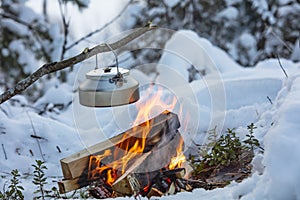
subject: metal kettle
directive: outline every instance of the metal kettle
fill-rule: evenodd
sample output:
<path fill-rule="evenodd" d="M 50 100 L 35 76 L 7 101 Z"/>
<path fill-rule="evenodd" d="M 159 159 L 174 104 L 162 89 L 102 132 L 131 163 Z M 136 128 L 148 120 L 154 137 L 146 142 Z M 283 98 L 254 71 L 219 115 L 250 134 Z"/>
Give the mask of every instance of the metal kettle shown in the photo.
<path fill-rule="evenodd" d="M 118 62 L 117 55 L 110 46 L 106 44 L 112 51 L 116 57 L 116 67 L 110 67 L 95 69 L 87 73 L 86 74 L 86 79 L 79 87 L 79 101 L 81 105 L 92 107 L 110 107 L 115 106 L 124 105 L 136 102 L 139 98 L 139 85 L 138 81 L 131 77 L 128 69 L 118 68 Z"/>

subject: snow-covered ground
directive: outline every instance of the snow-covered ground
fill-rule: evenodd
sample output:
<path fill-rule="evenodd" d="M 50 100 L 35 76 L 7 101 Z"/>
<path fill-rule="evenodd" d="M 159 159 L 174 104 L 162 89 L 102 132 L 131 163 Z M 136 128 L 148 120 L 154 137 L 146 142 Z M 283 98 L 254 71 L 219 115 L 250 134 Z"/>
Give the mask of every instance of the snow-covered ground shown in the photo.
<path fill-rule="evenodd" d="M 182 124 L 181 132 L 186 142 L 186 149 L 192 150 L 191 140 L 201 143 L 205 142 L 206 132 L 216 126 L 221 131 L 230 128 L 235 128 L 242 139 L 245 135 L 247 125 L 253 122 L 257 127 L 255 135 L 265 150 L 263 155 L 258 152 L 253 161 L 253 174 L 241 183 L 233 182 L 225 188 L 208 191 L 201 189 L 196 189 L 190 193 L 182 193 L 171 196 L 162 197 L 161 199 L 277 199 L 300 199 L 300 144 L 300 117 L 300 63 L 293 63 L 287 60 L 281 59 L 281 64 L 287 72 L 288 79 L 284 74 L 277 60 L 271 59 L 260 62 L 253 68 L 243 68 L 229 58 L 227 54 L 204 39 L 199 37 L 191 31 L 178 31 L 169 41 L 165 47 L 168 52 L 163 55 L 159 63 L 158 69 L 160 74 L 155 81 L 168 90 L 164 94 L 166 98 L 170 95 L 175 95 L 184 108 L 182 112 L 176 109 L 172 110 L 179 115 Z M 81 73 L 73 84 L 51 85 L 45 95 L 32 105 L 21 95 L 14 97 L 14 101 L 6 102 L 0 106 L 0 141 L 1 145 L 0 156 L 0 189 L 10 179 L 9 172 L 13 169 L 18 169 L 22 175 L 22 184 L 25 188 L 26 197 L 30 200 L 35 189 L 31 182 L 33 170 L 31 166 L 38 159 L 45 160 L 48 168 L 47 174 L 51 180 L 57 181 L 61 179 L 60 159 L 68 156 L 84 148 L 121 132 L 129 127 L 136 114 L 133 110 L 136 104 L 113 108 L 94 109 L 81 106 L 78 102 L 78 92 L 73 92 L 82 77 Z M 207 74 L 188 84 L 187 69 L 191 63 L 200 70 L 205 70 Z M 150 82 L 150 78 L 138 71 L 133 69 L 132 73 L 143 85 Z M 147 101 L 147 97 L 142 90 L 140 102 Z M 189 115 L 190 121 L 186 123 L 184 118 Z M 56 104 L 64 105 L 62 109 L 54 106 Z M 165 108 L 159 108 L 154 113 L 158 113 Z M 34 136 L 42 137 L 37 140 Z"/>

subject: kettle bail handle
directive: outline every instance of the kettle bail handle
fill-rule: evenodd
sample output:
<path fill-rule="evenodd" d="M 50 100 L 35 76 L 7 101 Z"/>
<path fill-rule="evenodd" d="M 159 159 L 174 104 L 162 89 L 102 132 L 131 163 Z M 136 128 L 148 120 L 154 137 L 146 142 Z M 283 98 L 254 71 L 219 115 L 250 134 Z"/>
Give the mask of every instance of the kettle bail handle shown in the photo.
<path fill-rule="evenodd" d="M 118 77 L 120 73 L 119 70 L 118 61 L 118 57 L 116 53 L 112 47 L 107 43 L 104 43 L 113 53 L 115 57 L 116 64 L 117 70 L 117 75 Z"/>

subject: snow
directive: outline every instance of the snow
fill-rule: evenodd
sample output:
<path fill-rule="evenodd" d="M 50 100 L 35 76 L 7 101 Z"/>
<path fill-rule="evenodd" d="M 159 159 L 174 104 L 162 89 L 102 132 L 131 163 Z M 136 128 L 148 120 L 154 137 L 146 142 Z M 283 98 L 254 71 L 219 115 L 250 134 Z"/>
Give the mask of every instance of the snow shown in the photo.
<path fill-rule="evenodd" d="M 220 18 L 224 18 L 228 20 L 236 20 L 238 18 L 239 12 L 237 8 L 231 6 L 229 7 L 228 7 L 220 12 L 221 13 L 218 13 L 217 17 Z"/>
<path fill-rule="evenodd" d="M 158 15 L 161 14 L 161 15 L 165 12 L 165 8 L 161 7 L 162 8 L 153 8 L 149 10 L 149 15 L 152 16 Z"/>
<path fill-rule="evenodd" d="M 24 72 L 26 73 L 30 73 L 35 71 L 39 67 L 35 64 L 32 63 L 35 63 L 35 59 L 30 52 L 26 51 L 26 47 L 25 46 L 21 40 L 13 40 L 9 45 L 10 50 L 17 52 L 18 52 L 18 62 L 23 65 L 24 65 Z"/>
<path fill-rule="evenodd" d="M 2 55 L 5 57 L 9 55 L 9 50 L 5 48 L 4 48 L 0 51 L 2 51 Z"/>
<path fill-rule="evenodd" d="M 278 9 L 278 15 L 281 17 L 283 17 L 287 15 L 290 15 L 298 13 L 300 9 L 300 5 L 298 4 L 292 4 L 294 5 L 289 5 L 283 6 Z"/>
<path fill-rule="evenodd" d="M 3 27 L 5 27 L 12 31 L 16 31 L 22 36 L 23 36 L 27 35 L 28 31 L 25 27 L 21 25 L 14 22 L 13 20 L 9 19 L 3 19 L 3 22 L 2 20 Z"/>
<path fill-rule="evenodd" d="M 277 3 L 280 5 L 285 5 L 293 1 L 294 0 L 277 0 Z"/>
<path fill-rule="evenodd" d="M 252 3 L 253 7 L 257 8 L 260 14 L 261 13 L 268 12 L 268 4 L 266 0 L 255 0 L 257 1 L 252 1 Z"/>
<path fill-rule="evenodd" d="M 158 64 L 171 66 L 171 68 L 177 72 L 187 80 L 188 80 L 188 74 L 187 69 L 192 65 L 199 70 L 205 70 L 206 73 L 211 73 L 217 71 L 221 72 L 239 70 L 240 66 L 236 63 L 222 50 L 214 46 L 207 40 L 198 36 L 195 32 L 187 30 L 181 30 L 175 33 L 165 46 L 164 51 L 160 60 Z M 161 71 L 165 68 L 158 67 L 158 71 L 161 73 L 160 79 L 168 79 L 162 76 L 168 76 L 168 74 Z M 177 44 L 180 43 L 180 45 Z"/>
<path fill-rule="evenodd" d="M 171 8 L 178 4 L 180 1 L 181 0 L 164 0 L 164 2 L 167 6 Z"/>
<path fill-rule="evenodd" d="M 292 55 L 291 56 L 291 60 L 296 61 L 300 61 L 300 43 L 299 39 L 297 39 L 294 46 Z"/>
<path fill-rule="evenodd" d="M 57 104 L 61 104 L 65 105 L 69 104 L 72 100 L 71 86 L 70 86 L 66 84 L 61 84 L 60 86 L 56 85 L 48 89 L 47 90 L 45 94 L 39 99 L 35 102 L 34 107 L 40 107 L 48 103 Z"/>
<path fill-rule="evenodd" d="M 248 33 L 244 33 L 240 36 L 240 40 L 241 44 L 244 48 L 248 48 L 248 49 L 252 48 L 256 45 L 256 41 L 254 37 L 250 34 Z"/>
<path fill-rule="evenodd" d="M 225 1 L 228 6 L 229 6 L 240 3 L 242 0 L 227 0 Z"/>
<path fill-rule="evenodd" d="M 203 189 L 196 189 L 192 192 L 187 192 L 160 198 L 165 200 L 172 199 L 178 200 L 201 199 L 300 199 L 299 187 L 300 183 L 300 156 L 299 151 L 300 131 L 300 63 L 296 63 L 289 60 L 281 59 L 281 63 L 289 75 L 287 79 L 281 69 L 277 59 L 270 59 L 259 62 L 254 68 L 244 68 L 235 62 L 223 51 L 192 31 L 186 30 L 179 30 L 168 41 L 157 67 L 159 74 L 156 83 L 166 88 L 163 94 L 164 100 L 175 95 L 183 107 L 181 111 L 185 116 L 179 116 L 182 124 L 181 131 L 186 143 L 186 149 L 190 150 L 192 139 L 200 144 L 205 142 L 206 132 L 217 125 L 218 130 L 225 130 L 229 128 L 236 128 L 240 137 L 245 137 L 245 127 L 253 122 L 257 127 L 254 134 L 265 149 L 264 154 L 257 153 L 252 162 L 254 166 L 252 175 L 240 183 L 233 182 L 226 187 L 207 191 Z M 22 175 L 22 185 L 26 188 L 25 193 L 27 199 L 31 199 L 34 189 L 31 182 L 32 177 L 27 175 L 33 172 L 31 165 L 38 159 L 45 159 L 48 168 L 47 175 L 53 177 L 48 182 L 60 180 L 62 176 L 59 160 L 68 156 L 82 149 L 119 133 L 131 127 L 136 111 L 135 107 L 138 103 L 120 107 L 97 109 L 80 106 L 78 99 L 78 93 L 76 89 L 84 77 L 84 72 L 88 71 L 87 64 L 82 64 L 75 75 L 71 73 L 73 82 L 58 84 L 57 80 L 53 80 L 45 88 L 45 94 L 32 105 L 21 95 L 15 96 L 13 101 L 3 103 L 0 107 L 0 128 L 4 133 L 0 133 L 0 143 L 4 146 L 7 157 L 0 150 L 0 189 L 11 178 L 6 174 L 17 167 Z M 131 75 L 137 78 L 143 87 L 140 102 L 148 101 L 148 97 L 145 89 L 151 81 L 149 77 L 138 70 L 132 70 Z M 189 84 L 187 69 L 192 65 L 207 73 Z M 243 43 L 246 47 L 250 47 L 254 44 L 249 35 L 244 35 Z M 185 118 L 189 113 L 191 120 L 188 124 L 184 124 Z M 54 104 L 63 104 L 63 109 L 54 108 Z M 159 113 L 163 108 L 158 107 L 152 114 Z M 43 139 L 35 139 L 30 135 L 37 135 Z M 180 115 L 180 110 L 175 107 L 174 112 Z M 46 106 L 47 110 L 42 114 L 38 114 Z M 12 44 L 12 49 L 20 46 Z M 116 198 L 120 200 L 129 198 Z M 57 148 L 61 148 L 61 154 Z"/>

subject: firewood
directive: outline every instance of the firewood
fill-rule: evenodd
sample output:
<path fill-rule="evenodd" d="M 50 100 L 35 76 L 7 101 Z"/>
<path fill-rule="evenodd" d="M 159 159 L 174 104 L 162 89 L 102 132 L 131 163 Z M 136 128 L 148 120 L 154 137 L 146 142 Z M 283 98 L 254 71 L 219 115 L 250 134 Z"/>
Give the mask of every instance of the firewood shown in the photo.
<path fill-rule="evenodd" d="M 146 174 L 151 172 L 158 175 L 161 174 L 161 178 L 164 176 L 174 176 L 176 179 L 176 176 L 181 177 L 185 174 L 185 169 L 183 168 L 172 170 L 165 171 L 160 173 L 160 169 L 164 168 L 170 161 L 172 157 L 176 155 L 176 151 L 174 151 L 174 146 L 176 146 L 180 143 L 181 137 L 180 133 L 177 131 L 174 138 L 167 144 L 158 150 L 148 152 L 143 154 L 138 158 L 131 165 L 122 176 L 118 178 L 112 186 L 113 190 L 114 190 L 118 193 L 122 194 L 127 195 L 135 193 L 134 189 L 132 187 L 128 188 L 128 183 L 129 183 L 128 179 L 128 175 L 135 176 L 138 174 Z M 161 181 L 162 192 L 164 193 L 169 188 L 169 184 L 164 181 Z M 138 179 L 139 184 L 141 185 L 140 190 L 142 190 L 146 185 L 142 184 L 140 179 Z"/>
<path fill-rule="evenodd" d="M 177 169 L 163 171 L 162 174 L 164 176 L 168 177 L 172 179 L 181 178 L 185 175 L 186 171 L 185 173 L 185 168 L 175 168 Z"/>
<path fill-rule="evenodd" d="M 174 182 L 173 181 L 169 187 L 168 192 L 167 190 L 166 195 L 172 195 L 176 193 L 176 190 Z"/>
<path fill-rule="evenodd" d="M 89 157 L 92 155 L 98 155 L 103 154 L 104 151 L 110 148 L 114 150 L 116 145 L 129 139 L 139 138 L 142 132 L 145 128 L 145 122 L 139 125 L 128 130 L 123 133 L 112 138 L 108 140 L 104 141 L 80 151 L 68 157 L 61 160 L 61 166 L 63 174 L 65 179 L 72 179 L 80 177 L 83 178 L 87 178 L 87 173 L 86 171 L 89 164 Z M 149 120 L 151 125 L 150 131 L 147 137 L 147 146 L 145 147 L 145 151 L 150 151 L 153 146 L 162 139 L 161 134 L 165 134 L 164 142 L 160 145 L 163 146 L 173 137 L 175 133 L 174 131 L 178 129 L 180 125 L 177 115 L 170 112 L 163 112 L 163 113 Z M 172 131 L 167 132 L 169 130 L 174 130 Z M 163 130 L 167 128 L 167 130 Z"/>
<path fill-rule="evenodd" d="M 132 174 L 129 174 L 127 177 L 127 179 L 132 190 L 133 191 L 133 195 L 135 196 L 139 194 L 141 189 L 140 183 L 139 182 L 136 177 Z"/>
<path fill-rule="evenodd" d="M 146 158 L 144 162 L 143 162 L 134 169 L 134 173 L 154 172 L 163 168 L 168 165 L 172 157 L 176 156 L 176 151 L 174 147 L 177 147 L 182 139 L 182 136 L 177 130 L 173 132 L 175 133 L 171 133 L 172 137 L 171 137 L 166 141 L 164 141 L 164 145 L 159 144 L 159 146 L 157 146 L 151 150 L 151 155 Z"/>
<path fill-rule="evenodd" d="M 178 179 L 176 181 L 176 185 L 180 187 L 180 188 L 185 190 L 186 189 L 185 184 L 182 180 Z"/>
<path fill-rule="evenodd" d="M 185 190 L 181 189 L 178 185 L 176 181 L 174 183 L 175 189 L 175 193 L 180 192 L 185 192 Z"/>
<path fill-rule="evenodd" d="M 210 185 L 209 187 L 209 184 L 203 181 L 197 180 L 192 180 L 188 179 L 190 180 L 181 179 L 180 181 L 184 183 L 184 184 L 188 184 L 191 188 L 200 188 L 209 189 Z"/>
<path fill-rule="evenodd" d="M 123 196 L 137 194 L 141 191 L 145 195 L 148 193 L 142 190 L 148 185 L 146 176 L 151 173 L 154 177 L 159 170 L 167 165 L 172 157 L 176 155 L 176 151 L 174 151 L 174 147 L 178 146 L 182 138 L 180 134 L 177 130 L 180 127 L 177 115 L 167 112 L 165 112 L 150 120 L 152 124 L 151 130 L 146 139 L 146 152 L 135 158 L 130 161 L 129 167 L 123 175 L 116 181 L 112 187 L 114 191 L 111 196 Z M 145 124 L 141 124 L 117 136 L 81 151 L 67 158 L 61 160 L 61 163 L 64 176 L 68 180 L 61 181 L 59 184 L 60 192 L 63 193 L 80 188 L 89 184 L 87 173 L 87 171 L 89 164 L 89 159 L 91 155 L 101 155 L 105 151 L 110 149 L 112 153 L 117 145 L 126 140 L 132 140 L 141 136 L 138 135 L 143 131 Z M 169 187 L 169 183 L 164 181 L 162 182 L 164 193 Z M 139 177 L 144 176 L 144 179 Z M 180 178 L 183 175 L 179 175 Z"/>
<path fill-rule="evenodd" d="M 135 184 L 134 186 L 131 180 L 131 184 L 129 180 L 128 181 L 128 176 L 131 177 L 129 176 L 133 177 L 129 174 L 132 173 L 134 169 L 144 161 L 146 157 L 150 155 L 150 152 L 143 154 L 136 160 L 134 164 L 132 164 L 130 168 L 126 170 L 126 172 L 120 177 L 116 180 L 112 186 L 112 189 L 120 195 L 120 196 L 133 195 L 136 190 L 137 190 L 135 186 Z"/>
<path fill-rule="evenodd" d="M 168 190 L 169 186 L 169 184 L 166 180 L 162 179 L 160 184 L 161 188 L 161 191 L 165 192 L 164 193 Z"/>
<path fill-rule="evenodd" d="M 147 152 L 147 153 L 140 154 L 142 155 L 138 157 L 135 161 L 126 171 L 123 175 L 118 178 L 119 179 L 115 181 L 113 185 L 119 184 L 118 183 L 118 182 L 125 178 L 130 174 L 133 173 L 136 168 L 144 162 L 147 157 L 151 154 L 151 152 Z"/>
<path fill-rule="evenodd" d="M 165 194 L 158 189 L 154 187 L 152 187 L 147 195 L 148 199 L 149 199 L 153 196 L 155 196 L 160 197 L 164 195 Z"/>
<path fill-rule="evenodd" d="M 112 189 L 116 192 L 117 195 L 118 193 L 118 196 L 130 196 L 134 194 L 133 188 L 131 186 L 128 179 L 126 178 L 128 177 L 125 177 L 123 178 L 116 183 L 112 185 Z"/>
<path fill-rule="evenodd" d="M 85 183 L 80 182 L 79 178 L 74 178 L 76 179 L 67 180 L 63 180 L 58 182 L 59 191 L 62 195 L 63 194 L 74 190 L 88 185 L 90 183 L 86 182 Z"/>
<path fill-rule="evenodd" d="M 193 168 L 188 161 L 186 161 L 182 163 L 181 166 L 182 167 L 185 169 L 185 175 L 182 177 L 179 178 L 189 179 L 191 177 L 194 170 Z"/>
<path fill-rule="evenodd" d="M 94 198 L 101 199 L 109 198 L 113 195 L 112 194 L 107 188 L 102 185 L 99 185 L 91 189 L 89 189 L 89 191 L 90 195 L 94 197 Z"/>

